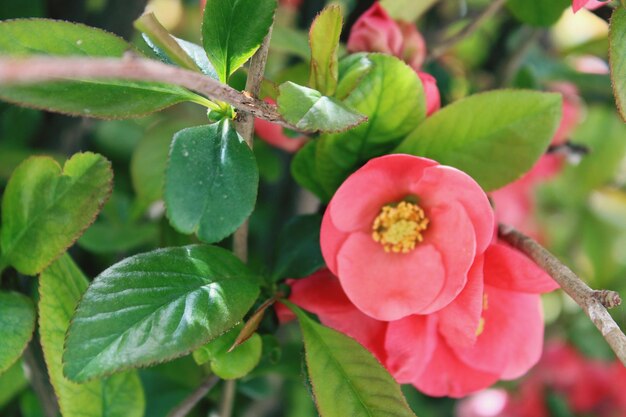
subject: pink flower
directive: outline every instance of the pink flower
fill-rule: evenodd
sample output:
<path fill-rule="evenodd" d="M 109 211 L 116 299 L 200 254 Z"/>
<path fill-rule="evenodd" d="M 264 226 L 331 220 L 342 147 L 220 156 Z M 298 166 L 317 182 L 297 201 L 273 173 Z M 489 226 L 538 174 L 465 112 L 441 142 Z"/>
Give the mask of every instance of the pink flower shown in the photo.
<path fill-rule="evenodd" d="M 562 116 L 560 124 L 555 134 L 551 143 L 553 145 L 558 145 L 564 143 L 580 122 L 582 114 L 582 103 L 579 95 L 578 90 L 574 84 L 566 82 L 552 83 L 549 90 L 561 93 L 563 97 L 562 112 Z"/>
<path fill-rule="evenodd" d="M 254 124 L 256 134 L 260 138 L 272 146 L 285 150 L 286 152 L 293 153 L 300 149 L 305 144 L 308 139 L 305 135 L 301 135 L 294 137 L 288 137 L 284 132 L 282 127 L 278 125 L 262 119 L 256 118 Z M 265 99 L 266 102 L 274 104 L 274 101 L 270 99 Z"/>
<path fill-rule="evenodd" d="M 594 10 L 605 5 L 606 5 L 606 1 L 590 0 L 572 0 L 572 8 L 575 14 L 577 12 L 584 7 L 590 10 Z"/>
<path fill-rule="evenodd" d="M 494 226 L 494 217 L 486 195 L 477 183 L 466 174 L 454 168 L 440 165 L 431 160 L 415 156 L 395 154 L 373 159 L 349 177 L 339 188 L 329 204 L 323 219 L 321 233 L 322 252 L 329 269 L 337 276 L 348 298 L 364 313 L 379 320 L 395 320 L 413 314 L 427 314 L 445 307 L 461 292 L 467 283 L 469 270 L 476 258 L 483 253 L 491 240 Z"/>
<path fill-rule="evenodd" d="M 417 72 L 418 75 L 422 83 L 424 89 L 426 101 L 426 112 L 427 116 L 429 116 L 441 108 L 441 102 L 440 95 L 436 80 L 433 76 L 425 72 Z"/>
<path fill-rule="evenodd" d="M 507 245 L 495 242 L 472 264 L 467 285 L 454 301 L 438 312 L 426 315 L 414 315 L 393 321 L 379 321 L 365 314 L 348 299 L 340 283 L 329 271 L 323 270 L 307 278 L 290 281 L 292 291 L 290 301 L 317 315 L 322 323 L 354 338 L 374 354 L 400 383 L 411 383 L 427 395 L 460 397 L 487 387 L 500 379 L 511 379 L 519 377 L 538 361 L 541 354 L 543 338 L 543 324 L 539 294 L 556 288 L 555 282 L 527 258 Z"/>
<path fill-rule="evenodd" d="M 508 393 L 502 389 L 487 389 L 470 396 L 463 400 L 458 402 L 457 405 L 455 415 L 457 417 L 495 417 L 499 416 L 506 406 L 509 399 Z"/>
<path fill-rule="evenodd" d="M 402 30 L 396 22 L 391 18 L 380 4 L 376 2 L 355 22 L 351 30 L 347 43 L 347 47 L 350 52 L 380 52 L 399 57 L 403 57 L 403 46 L 404 42 Z"/>

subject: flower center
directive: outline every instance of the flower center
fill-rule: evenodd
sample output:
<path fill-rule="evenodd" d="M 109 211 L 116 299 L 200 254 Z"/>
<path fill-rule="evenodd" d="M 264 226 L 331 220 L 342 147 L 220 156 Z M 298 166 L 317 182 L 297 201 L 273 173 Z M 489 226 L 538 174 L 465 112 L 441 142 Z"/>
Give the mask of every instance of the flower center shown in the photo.
<path fill-rule="evenodd" d="M 425 215 L 424 211 L 420 206 L 415 203 L 407 201 L 401 201 L 400 203 L 394 204 L 389 204 L 382 207 L 380 213 L 375 219 L 372 225 L 372 236 L 373 240 L 380 243 L 386 252 L 403 253 L 407 253 L 414 249 L 418 243 L 423 241 L 422 233 L 426 230 L 429 224 L 429 220 Z"/>

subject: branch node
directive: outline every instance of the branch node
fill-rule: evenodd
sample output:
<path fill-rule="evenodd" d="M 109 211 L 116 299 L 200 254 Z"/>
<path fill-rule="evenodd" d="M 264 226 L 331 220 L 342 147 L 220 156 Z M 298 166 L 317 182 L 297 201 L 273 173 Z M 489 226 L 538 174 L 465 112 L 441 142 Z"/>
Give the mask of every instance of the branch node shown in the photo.
<path fill-rule="evenodd" d="M 609 290 L 597 290 L 593 292 L 593 297 L 597 299 L 603 306 L 609 309 L 616 307 L 620 305 L 622 301 L 620 296 L 617 292 Z"/>

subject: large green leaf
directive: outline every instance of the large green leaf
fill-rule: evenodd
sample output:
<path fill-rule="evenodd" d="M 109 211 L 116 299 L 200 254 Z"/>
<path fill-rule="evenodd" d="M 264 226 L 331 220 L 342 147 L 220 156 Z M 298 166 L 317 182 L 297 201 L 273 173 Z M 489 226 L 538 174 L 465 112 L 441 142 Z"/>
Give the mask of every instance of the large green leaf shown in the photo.
<path fill-rule="evenodd" d="M 32 107 L 69 114 L 105 118 L 120 118 L 135 117 L 156 111 L 183 101 L 193 101 L 203 103 L 206 99 L 178 86 L 154 82 L 144 82 L 117 80 L 75 81 L 49 82 L 25 86 L 0 86 L 0 98 L 9 101 Z M 39 54 L 62 56 L 122 57 L 125 52 L 133 48 L 121 38 L 104 31 L 79 24 L 45 19 L 20 19 L 0 22 L 0 55 L 25 56 Z"/>
<path fill-rule="evenodd" d="M 389 14 L 393 18 L 397 20 L 402 20 L 408 22 L 414 22 L 439 0 L 381 0 L 380 2 L 383 7 Z"/>
<path fill-rule="evenodd" d="M 367 116 L 369 120 L 356 128 L 340 134 L 322 136 L 317 142 L 316 155 L 316 166 L 318 178 L 328 194 L 332 194 L 348 175 L 363 162 L 373 157 L 381 155 L 393 149 L 403 138 L 420 124 L 425 117 L 425 101 L 422 85 L 414 70 L 395 57 L 379 54 L 370 54 L 366 56 L 371 62 L 372 66 L 364 65 L 363 56 L 348 66 L 345 73 L 340 75 L 340 87 L 345 80 L 351 80 L 346 84 L 353 84 L 354 79 L 361 79 L 344 101 L 346 105 Z"/>
<path fill-rule="evenodd" d="M 308 317 L 302 310 L 290 305 L 291 309 L 296 313 L 303 333 L 308 372 L 320 417 L 391 417 L 415 417 L 405 400 L 398 385 L 378 361 L 359 343 L 347 336 L 317 323 Z"/>
<path fill-rule="evenodd" d="M 623 120 L 626 121 L 626 7 L 617 7 L 613 13 L 611 20 L 609 39 L 609 53 L 612 83 L 617 106 Z"/>
<path fill-rule="evenodd" d="M 22 294 L 10 292 L 0 292 L 0 340 L 2 341 L 0 345 L 0 375 L 18 360 L 32 336 L 35 325 L 35 309 L 30 299 Z"/>
<path fill-rule="evenodd" d="M 277 251 L 277 258 L 273 273 L 274 280 L 282 278 L 299 278 L 307 276 L 324 266 L 324 260 L 321 253 L 320 242 L 320 238 L 321 216 L 316 214 L 297 216 L 287 223 L 278 238 Z"/>
<path fill-rule="evenodd" d="M 88 285 L 88 281 L 69 256 L 64 255 L 41 274 L 39 282 L 39 329 L 43 351 L 50 379 L 58 399 L 61 412 L 64 417 L 143 417 L 145 405 L 144 395 L 138 375 L 133 371 L 97 381 L 93 381 L 86 384 L 77 384 L 70 381 L 62 374 L 62 354 L 66 331 L 69 327 L 71 316 Z"/>
<path fill-rule="evenodd" d="M 221 248 L 195 245 L 183 247 L 162 249 L 134 256 L 114 265 L 99 275 L 90 286 L 80 302 L 69 329 L 63 358 L 65 375 L 73 381 L 82 382 L 129 368 L 144 366 L 172 359 L 186 354 L 220 335 L 240 322 L 259 294 L 258 284 L 245 266 L 231 253 Z"/>
<path fill-rule="evenodd" d="M 430 117 L 415 130 L 395 151 L 431 158 L 445 165 L 453 166 L 464 171 L 470 175 L 487 191 L 499 188 L 518 178 L 531 168 L 548 146 L 558 126 L 561 115 L 561 94 L 519 90 L 498 90 L 471 96 L 447 106 Z"/>
<path fill-rule="evenodd" d="M 253 152 L 227 119 L 215 124 L 184 129 L 174 136 L 165 178 L 165 190 L 164 194 L 168 217 L 174 228 L 183 233 L 196 233 L 200 239 L 206 242 L 215 242 L 221 240 L 235 231 L 251 213 L 255 204 L 258 186 L 258 170 Z"/>
<path fill-rule="evenodd" d="M 277 4 L 276 0 L 207 0 L 205 8 L 202 29 L 203 44 L 209 58 L 222 82 L 226 82 L 229 76 L 246 62 L 256 51 L 269 31 Z"/>
<path fill-rule="evenodd" d="M 310 81 L 310 86 L 318 90 L 323 94 L 327 96 L 333 96 L 336 90 L 338 79 L 338 47 L 343 21 L 341 9 L 338 5 L 331 5 L 323 10 L 315 19 L 312 24 L 310 31 L 311 62 Z"/>
<path fill-rule="evenodd" d="M 327 194 L 324 188 L 320 182 L 317 176 L 315 155 L 316 151 L 317 141 L 310 141 L 293 157 L 290 170 L 292 175 L 298 184 L 312 192 L 316 195 L 323 201 L 328 201 L 331 196 Z"/>
<path fill-rule="evenodd" d="M 508 0 L 507 5 L 512 14 L 518 19 L 523 22 L 535 26 L 549 26 L 555 23 L 561 16 L 566 8 L 572 5 L 570 0 L 552 0 L 548 1 L 542 0 Z"/>
<path fill-rule="evenodd" d="M 23 162 L 14 172 L 4 193 L 2 204 L 2 228 L 0 238 L 3 262 L 13 265 L 20 273 L 33 275 L 40 272 L 72 245 L 93 221 L 111 192 L 113 174 L 109 162 L 101 155 L 90 153 L 78 153 L 67 161 L 63 168 L 50 157 L 32 157 Z"/>
<path fill-rule="evenodd" d="M 284 118 L 300 130 L 314 132 L 339 132 L 352 128 L 368 120 L 365 116 L 353 110 L 336 99 L 322 95 L 319 91 L 298 85 L 289 81 L 280 85 L 277 103 L 279 111 Z"/>

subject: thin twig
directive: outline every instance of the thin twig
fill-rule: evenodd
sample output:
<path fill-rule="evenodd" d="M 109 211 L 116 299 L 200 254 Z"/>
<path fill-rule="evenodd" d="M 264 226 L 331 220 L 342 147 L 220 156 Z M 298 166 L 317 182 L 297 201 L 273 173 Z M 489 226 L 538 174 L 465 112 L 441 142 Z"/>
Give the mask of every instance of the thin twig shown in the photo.
<path fill-rule="evenodd" d="M 506 0 L 493 0 L 489 6 L 471 22 L 464 28 L 456 34 L 446 39 L 432 49 L 427 59 L 428 63 L 429 62 L 438 58 L 455 45 L 478 30 L 482 26 L 484 22 L 490 18 L 502 8 L 506 2 Z"/>
<path fill-rule="evenodd" d="M 24 362 L 28 370 L 28 378 L 37 397 L 42 407 L 44 413 L 46 417 L 57 417 L 59 410 L 57 400 L 52 387 L 45 373 L 41 368 L 36 358 L 33 348 L 33 343 L 37 343 L 33 340 L 25 350 L 23 354 Z"/>
<path fill-rule="evenodd" d="M 236 390 L 236 380 L 227 380 L 225 382 L 222 397 L 220 403 L 219 417 L 231 417 L 233 409 Z"/>
<path fill-rule="evenodd" d="M 586 284 L 572 271 L 538 243 L 510 226 L 500 224 L 499 229 L 500 238 L 524 253 L 548 273 L 561 287 L 586 313 L 605 339 L 621 362 L 626 366 L 626 337 L 609 313 L 607 309 L 618 305 L 622 302 L 617 292 L 606 290 L 593 290 Z"/>
<path fill-rule="evenodd" d="M 208 378 L 187 397 L 175 408 L 169 413 L 168 413 L 167 417 L 185 417 L 208 393 L 220 380 L 217 376 L 213 375 Z"/>
<path fill-rule="evenodd" d="M 197 92 L 213 99 L 226 102 L 232 105 L 240 111 L 294 130 L 299 131 L 299 129 L 285 121 L 278 112 L 276 106 L 264 102 L 250 95 L 242 93 L 203 74 L 148 59 L 130 56 L 121 59 L 109 58 L 42 57 L 22 58 L 0 58 L 0 85 L 28 84 L 64 80 L 119 79 L 142 81 L 156 81 L 181 86 Z"/>

